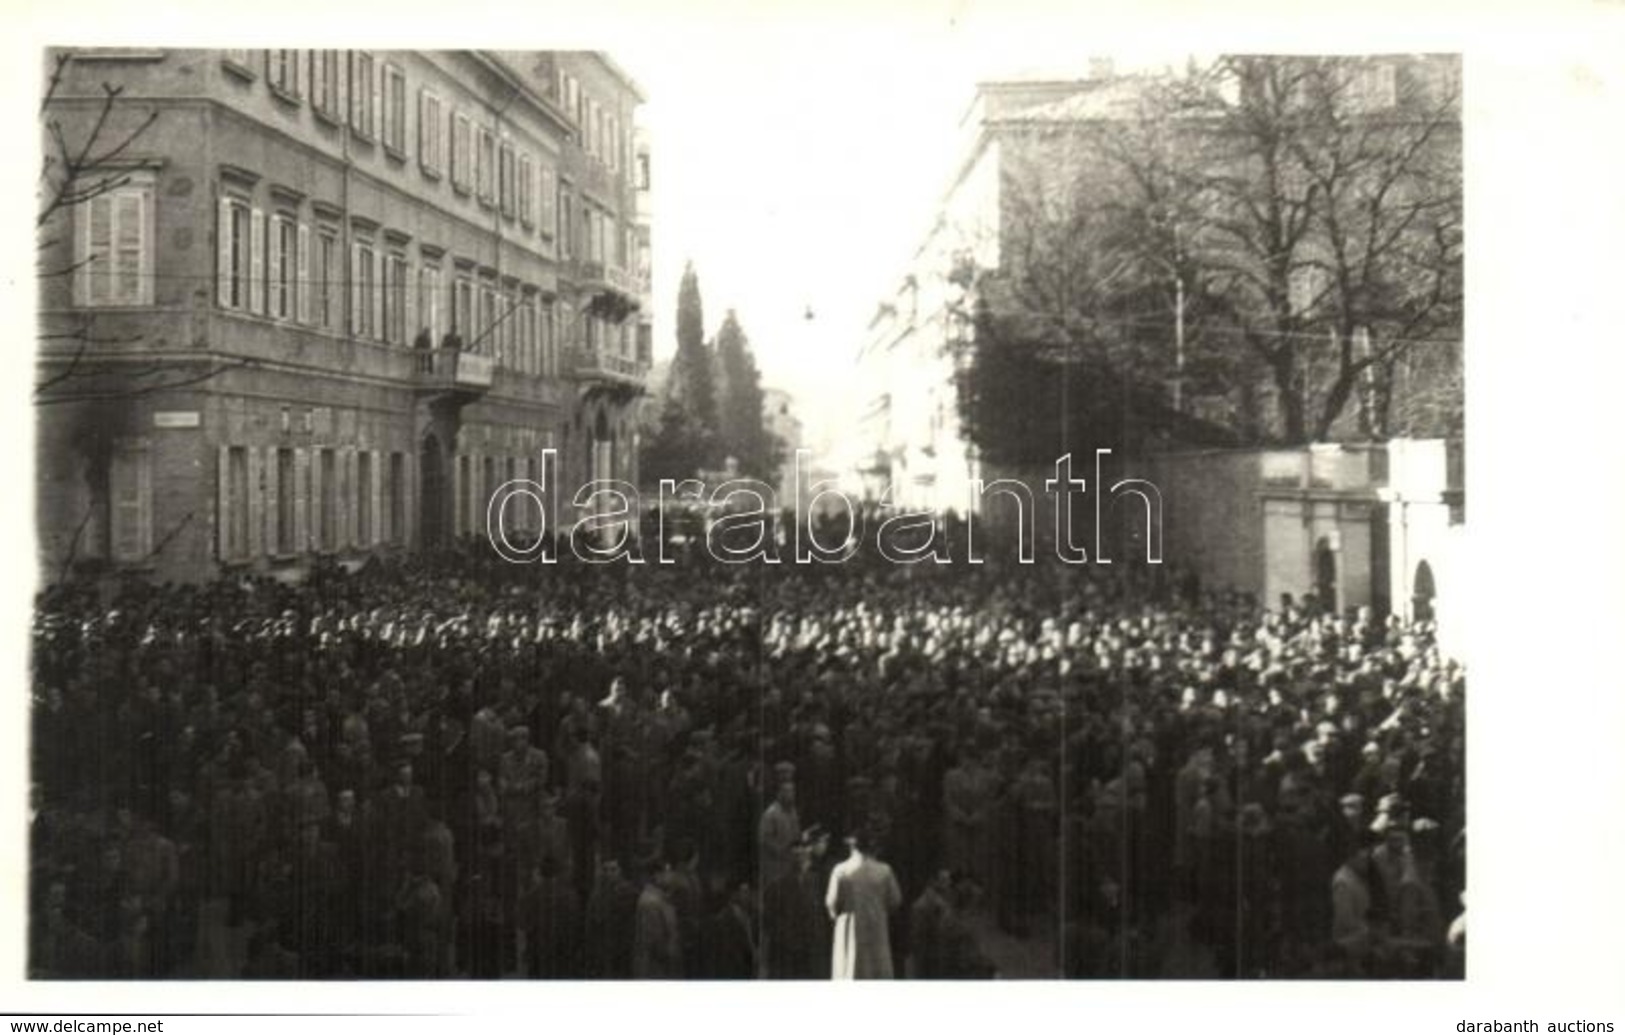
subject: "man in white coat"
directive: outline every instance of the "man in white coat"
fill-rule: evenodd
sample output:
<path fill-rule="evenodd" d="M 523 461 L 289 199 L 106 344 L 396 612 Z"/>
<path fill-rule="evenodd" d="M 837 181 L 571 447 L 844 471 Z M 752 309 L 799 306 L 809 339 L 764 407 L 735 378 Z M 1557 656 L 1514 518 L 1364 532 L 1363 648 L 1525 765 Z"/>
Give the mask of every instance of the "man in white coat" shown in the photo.
<path fill-rule="evenodd" d="M 868 854 L 872 849 L 862 834 L 847 838 L 850 856 L 832 870 L 826 898 L 826 906 L 834 923 L 832 963 L 832 978 L 836 980 L 869 979 L 891 979 L 894 975 L 889 929 L 890 916 L 901 906 L 902 896 L 896 877 L 889 866 Z"/>

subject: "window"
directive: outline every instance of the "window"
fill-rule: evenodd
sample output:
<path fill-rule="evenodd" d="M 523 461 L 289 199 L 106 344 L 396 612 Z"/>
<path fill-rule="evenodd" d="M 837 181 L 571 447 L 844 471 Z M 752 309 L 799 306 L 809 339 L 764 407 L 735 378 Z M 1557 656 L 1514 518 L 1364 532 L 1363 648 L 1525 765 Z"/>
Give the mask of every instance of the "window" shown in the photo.
<path fill-rule="evenodd" d="M 276 452 L 276 483 L 279 490 L 276 501 L 274 553 L 285 555 L 291 554 L 297 551 L 295 531 L 295 521 L 297 498 L 295 452 L 290 448 L 278 448 Z"/>
<path fill-rule="evenodd" d="M 311 284 L 315 302 L 313 317 L 317 326 L 326 330 L 333 330 L 336 326 L 336 309 L 334 287 L 339 275 L 338 260 L 338 244 L 336 230 L 323 226 L 318 232 L 315 256 L 315 269 Z"/>
<path fill-rule="evenodd" d="M 299 50 L 265 50 L 265 56 L 267 85 L 276 93 L 288 99 L 296 100 L 300 97 Z"/>
<path fill-rule="evenodd" d="M 264 217 L 262 212 L 239 199 L 227 197 L 220 202 L 219 225 L 219 261 L 217 273 L 218 302 L 222 308 L 261 314 L 265 311 L 264 286 Z"/>
<path fill-rule="evenodd" d="M 504 141 L 501 145 L 499 155 L 498 180 L 498 190 L 500 210 L 505 217 L 512 219 L 516 213 L 516 171 L 515 166 L 516 158 L 514 149 L 510 142 Z"/>
<path fill-rule="evenodd" d="M 640 153 L 637 157 L 637 189 L 645 191 L 650 190 L 650 156 L 646 153 Z"/>
<path fill-rule="evenodd" d="M 329 448 L 320 450 L 318 470 L 319 490 L 316 494 L 316 544 L 319 549 L 332 550 L 338 547 L 338 482 L 337 459 L 335 450 Z"/>
<path fill-rule="evenodd" d="M 560 220 L 559 231 L 559 248 L 561 258 L 570 258 L 573 252 L 574 238 L 574 212 L 573 201 L 568 187 L 561 183 L 558 191 Z"/>
<path fill-rule="evenodd" d="M 298 275 L 300 227 L 294 219 L 284 214 L 277 214 L 272 217 L 268 276 L 269 314 L 274 318 L 284 320 L 293 319 L 299 310 L 298 296 L 301 279 Z"/>
<path fill-rule="evenodd" d="M 543 235 L 551 238 L 556 235 L 557 207 L 557 187 L 552 169 L 543 165 L 540 170 L 541 228 Z"/>
<path fill-rule="evenodd" d="M 1361 63 L 1354 70 L 1348 86 L 1348 99 L 1350 109 L 1356 112 L 1377 112 L 1390 110 L 1395 107 L 1397 99 L 1395 69 L 1393 65 L 1385 62 Z"/>
<path fill-rule="evenodd" d="M 353 337 L 363 339 L 373 338 L 379 329 L 374 316 L 374 299 L 378 290 L 375 273 L 376 253 L 370 242 L 358 241 L 352 245 L 350 333 Z"/>
<path fill-rule="evenodd" d="M 441 332 L 439 316 L 439 300 L 440 270 L 436 265 L 426 264 L 419 269 L 417 326 L 420 330 L 427 331 L 431 347 L 438 347 L 441 339 Z"/>
<path fill-rule="evenodd" d="M 557 314 L 552 304 L 548 303 L 543 308 L 541 316 L 541 373 L 545 376 L 556 376 L 558 372 L 557 351 Z"/>
<path fill-rule="evenodd" d="M 451 157 L 451 176 L 453 188 L 465 193 L 470 191 L 473 183 L 472 168 L 472 128 L 470 118 L 461 111 L 456 111 L 453 118 Z"/>
<path fill-rule="evenodd" d="M 408 275 L 408 266 L 404 255 L 398 252 L 392 252 L 384 259 L 382 288 L 384 296 L 384 315 L 382 333 L 383 339 L 394 344 L 406 344 L 406 314 Z"/>
<path fill-rule="evenodd" d="M 474 177 L 478 198 L 481 203 L 488 205 L 495 203 L 495 139 L 489 127 L 481 126 L 476 129 L 474 161 Z"/>
<path fill-rule="evenodd" d="M 76 206 L 77 304 L 85 306 L 106 305 L 150 305 L 153 299 L 151 249 L 154 189 L 151 174 L 129 173 L 127 183 Z"/>
<path fill-rule="evenodd" d="M 375 92 L 373 55 L 367 51 L 351 51 L 349 57 L 349 82 L 350 122 L 352 130 L 361 138 L 370 139 L 375 131 Z"/>
<path fill-rule="evenodd" d="M 495 343 L 490 339 L 496 323 L 496 294 L 491 286 L 482 283 L 479 294 L 479 307 L 474 340 L 470 342 L 470 348 L 474 351 L 489 355 L 495 352 Z"/>
<path fill-rule="evenodd" d="M 526 228 L 534 225 L 534 200 L 535 172 L 531 156 L 527 153 L 520 153 L 517 160 L 518 194 L 517 202 L 519 219 Z"/>
<path fill-rule="evenodd" d="M 453 293 L 453 330 L 462 340 L 463 347 L 467 348 L 472 344 L 474 336 L 473 305 L 473 285 L 471 279 L 463 275 L 459 275 L 455 283 Z"/>
<path fill-rule="evenodd" d="M 113 561 L 138 564 L 148 559 L 152 548 L 151 509 L 152 495 L 150 454 L 143 439 L 117 439 L 114 445 L 109 470 L 109 512 L 110 543 Z"/>
<path fill-rule="evenodd" d="M 336 50 L 315 50 L 310 54 L 311 78 L 311 101 L 313 109 L 319 114 L 331 120 L 337 120 L 340 111 L 339 84 L 340 52 Z"/>
<path fill-rule="evenodd" d="M 573 77 L 566 75 L 564 79 L 564 99 L 566 113 L 580 126 L 583 120 L 581 116 L 581 95 L 578 81 Z"/>
<path fill-rule="evenodd" d="M 388 518 L 388 542 L 397 545 L 404 543 L 406 537 L 405 532 L 405 458 L 402 453 L 394 452 L 389 455 Z"/>
<path fill-rule="evenodd" d="M 372 452 L 363 449 L 357 455 L 357 475 L 353 488 L 355 492 L 355 512 L 356 517 L 355 540 L 357 544 L 364 547 L 372 545 L 374 540 L 373 509 L 374 472 Z"/>
<path fill-rule="evenodd" d="M 247 49 L 228 49 L 223 52 L 222 59 L 223 64 L 226 69 L 245 78 L 253 79 L 251 51 Z"/>
<path fill-rule="evenodd" d="M 518 336 L 519 322 L 517 301 L 512 293 L 506 292 L 501 295 L 498 323 L 504 359 L 504 365 L 511 369 L 519 369 L 521 364 L 518 352 Z"/>
<path fill-rule="evenodd" d="M 443 163 L 443 148 L 442 103 L 440 97 L 425 88 L 420 92 L 419 115 L 419 161 L 424 171 L 433 176 L 439 176 Z"/>
<path fill-rule="evenodd" d="M 224 560 L 244 558 L 248 555 L 249 501 L 250 488 L 247 449 L 243 447 L 229 447 L 223 450 L 222 467 L 219 477 L 219 488 L 217 501 L 220 557 Z"/>
<path fill-rule="evenodd" d="M 404 158 L 406 154 L 406 114 L 405 110 L 406 92 L 404 73 L 397 65 L 385 64 L 382 71 L 382 118 L 381 135 L 383 145 L 397 157 Z"/>

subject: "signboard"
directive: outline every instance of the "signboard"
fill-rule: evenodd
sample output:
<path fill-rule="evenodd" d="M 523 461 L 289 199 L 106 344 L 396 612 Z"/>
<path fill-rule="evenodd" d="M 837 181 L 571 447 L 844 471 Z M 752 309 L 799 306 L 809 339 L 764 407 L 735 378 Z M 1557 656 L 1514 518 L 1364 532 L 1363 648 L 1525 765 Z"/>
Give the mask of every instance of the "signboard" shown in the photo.
<path fill-rule="evenodd" d="M 198 428 L 201 423 L 200 413 L 196 411 L 155 411 L 153 415 L 154 427 L 173 429 Z"/>

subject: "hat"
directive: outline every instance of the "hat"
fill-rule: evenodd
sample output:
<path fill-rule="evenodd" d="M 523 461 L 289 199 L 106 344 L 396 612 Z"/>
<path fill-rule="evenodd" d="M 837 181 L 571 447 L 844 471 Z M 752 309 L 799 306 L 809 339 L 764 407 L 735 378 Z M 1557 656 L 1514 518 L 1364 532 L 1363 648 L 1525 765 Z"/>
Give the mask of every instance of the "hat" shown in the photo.
<path fill-rule="evenodd" d="M 1375 756 L 1381 754 L 1381 749 L 1377 743 L 1373 741 L 1369 741 L 1362 747 L 1362 755 Z"/>

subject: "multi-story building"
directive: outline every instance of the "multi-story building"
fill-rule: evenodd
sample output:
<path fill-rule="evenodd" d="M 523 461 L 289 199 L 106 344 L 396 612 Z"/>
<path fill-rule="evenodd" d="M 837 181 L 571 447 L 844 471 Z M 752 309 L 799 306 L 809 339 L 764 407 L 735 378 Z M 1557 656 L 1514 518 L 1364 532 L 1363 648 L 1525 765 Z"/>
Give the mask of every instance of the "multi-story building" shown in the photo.
<path fill-rule="evenodd" d="M 1165 73 L 1120 74 L 1098 61 L 1083 79 L 982 83 L 960 123 L 961 148 L 933 222 L 867 328 L 854 379 L 866 392 L 847 453 L 864 493 L 913 509 L 986 513 L 973 481 L 1017 477 L 1039 493 L 1048 469 L 990 463 L 963 432 L 956 384 L 984 316 L 1063 353 L 1116 318 L 1136 336 L 1138 376 L 1170 398 L 1160 438 L 1140 436 L 1138 448 L 1150 454 L 1224 442 L 1274 448 L 1142 458 L 1171 484 L 1162 485 L 1172 546 L 1193 547 L 1175 560 L 1204 567 L 1213 580 L 1269 594 L 1314 592 L 1326 604 L 1414 610 L 1444 571 L 1442 536 L 1415 543 L 1419 499 L 1454 528 L 1461 479 L 1446 480 L 1442 456 L 1460 400 L 1461 342 L 1446 313 L 1436 337 L 1395 352 L 1398 363 L 1338 366 L 1339 341 L 1369 357 L 1379 331 L 1338 326 L 1359 294 L 1449 292 L 1455 227 L 1441 220 L 1460 172 L 1459 61 L 1444 55 L 1378 55 L 1355 58 L 1233 58 L 1228 66 L 1239 70 L 1204 107 Z M 1270 188 L 1299 224 L 1265 302 L 1240 301 L 1271 312 L 1248 329 L 1300 341 L 1291 378 L 1231 347 L 1218 374 L 1199 378 L 1186 365 L 1186 273 L 1144 243 L 1161 233 L 1215 267 L 1252 261 L 1229 233 L 1222 188 L 1189 197 L 1190 210 L 1154 211 L 1140 176 L 1170 175 L 1171 155 L 1223 186 L 1229 167 L 1254 157 L 1216 112 L 1241 101 L 1274 108 L 1285 125 L 1336 125 L 1339 130 L 1299 141 L 1343 162 L 1295 154 Z M 1306 220 L 1317 190 L 1336 190 L 1340 206 L 1379 196 L 1396 214 L 1373 228 L 1373 239 L 1438 226 L 1437 281 L 1396 275 L 1383 282 L 1344 253 L 1353 286 L 1335 286 L 1325 229 Z M 1334 485 L 1297 467 L 1345 453 L 1408 465 L 1401 498 L 1383 475 L 1350 476 Z M 1063 398 L 1033 430 L 1046 457 L 1120 446 L 1116 441 L 1081 441 Z M 1325 428 L 1282 440 L 1247 429 L 1289 427 L 1288 406 L 1338 398 L 1348 403 Z M 1133 262 L 1152 270 L 1131 311 L 1106 310 L 1093 287 L 1120 277 Z M 1101 212 L 1145 207 L 1134 246 L 1090 232 Z M 1208 340 L 1235 342 L 1243 331 L 1209 309 Z M 1157 120 L 1144 117 L 1174 95 L 1186 105 Z M 1262 477 L 1279 455 L 1297 480 Z M 1410 525 L 1389 527 L 1401 502 L 1411 509 Z M 1394 318 L 1385 333 L 1419 335 Z M 1301 398 L 1286 399 L 1282 381 L 1294 383 Z M 1309 446 L 1316 435 L 1348 446 Z M 1288 528 L 1315 529 L 1314 536 L 1284 534 Z M 1372 376 L 1387 369 L 1383 393 Z"/>
<path fill-rule="evenodd" d="M 81 566 L 191 579 L 222 571 L 295 572 L 320 555 L 342 560 L 429 546 L 485 530 L 488 499 L 502 481 L 541 477 L 544 450 L 557 450 L 560 485 L 596 476 L 635 477 L 627 412 L 643 381 L 636 314 L 643 304 L 633 178 L 637 85 L 607 57 L 595 53 L 115 49 L 76 51 L 61 63 L 46 106 L 47 154 L 89 154 L 42 228 L 40 299 L 37 516 L 42 561 L 50 578 Z M 507 513 L 508 525 L 540 525 L 522 499 Z M 47 189 L 63 182 L 61 163 L 47 166 Z"/>

